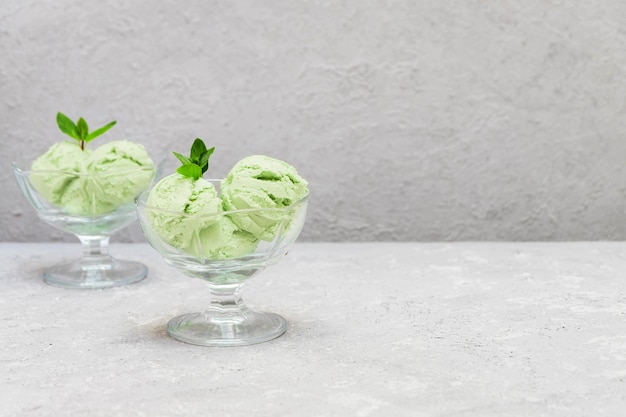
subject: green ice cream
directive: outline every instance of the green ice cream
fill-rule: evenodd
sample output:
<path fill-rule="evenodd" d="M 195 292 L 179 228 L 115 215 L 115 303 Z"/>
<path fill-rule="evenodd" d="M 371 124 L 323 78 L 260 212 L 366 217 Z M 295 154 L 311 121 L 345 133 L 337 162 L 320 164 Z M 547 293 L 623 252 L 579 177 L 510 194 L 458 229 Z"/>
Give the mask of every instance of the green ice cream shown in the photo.
<path fill-rule="evenodd" d="M 214 186 L 203 178 L 193 179 L 176 173 L 161 179 L 150 192 L 146 202 L 148 206 L 159 210 L 149 210 L 149 217 L 152 228 L 164 242 L 177 248 L 183 249 L 195 255 L 199 255 L 199 233 L 219 221 L 221 209 L 221 202 Z"/>
<path fill-rule="evenodd" d="M 80 178 L 80 174 L 84 169 L 85 162 L 91 151 L 88 150 L 82 151 L 78 143 L 66 141 L 56 143 L 49 148 L 46 153 L 37 158 L 31 165 L 31 172 L 29 178 L 33 186 L 46 200 L 55 205 L 60 205 L 64 191 Z"/>
<path fill-rule="evenodd" d="M 308 195 L 308 183 L 298 173 L 294 167 L 284 161 L 261 155 L 253 155 L 243 159 L 235 165 L 221 184 L 221 194 L 224 210 L 261 209 L 278 209 L 288 207 L 304 198 Z M 290 213 L 280 210 L 274 211 L 268 210 L 262 213 L 248 214 L 235 214 L 231 216 L 234 222 L 239 228 L 252 234 L 261 240 L 272 241 L 276 234 L 278 226 Z"/>
<path fill-rule="evenodd" d="M 200 231 L 199 238 L 200 245 L 199 252 L 206 257 L 210 259 L 229 259 L 239 257 L 254 252 L 258 244 L 258 239 L 253 235 L 238 228 L 228 216 L 221 216 L 220 221 L 207 228 Z"/>
<path fill-rule="evenodd" d="M 238 257 L 254 251 L 259 241 L 254 236 L 244 231 L 239 230 L 229 218 L 222 215 L 221 201 L 214 186 L 209 182 L 201 178 L 195 179 L 176 173 L 161 180 L 150 192 L 146 202 L 148 209 L 151 227 L 163 241 L 172 246 L 186 251 L 194 256 L 199 256 L 211 259 L 226 259 Z"/>
<path fill-rule="evenodd" d="M 143 146 L 126 140 L 108 142 L 94 150 L 88 159 L 87 168 L 93 196 L 92 200 L 95 204 L 91 212 L 103 213 L 115 210 L 118 206 L 131 203 L 138 194 L 149 187 L 155 172 L 154 164 Z"/>
<path fill-rule="evenodd" d="M 57 143 L 33 162 L 29 178 L 35 189 L 51 203 L 71 214 L 93 216 L 106 214 L 114 211 L 120 206 L 132 203 L 136 195 L 149 186 L 154 174 L 154 165 L 143 146 L 129 141 L 113 141 L 102 146 L 94 151 L 81 150 L 79 143 L 65 142 Z"/>
<path fill-rule="evenodd" d="M 220 182 L 221 197 L 211 183 L 201 178 L 208 168 L 208 159 L 215 148 L 207 149 L 201 139 L 196 139 L 188 156 L 174 152 L 182 164 L 175 173 L 160 181 L 150 192 L 146 201 L 147 218 L 151 229 L 163 242 L 197 257 L 216 260 L 236 258 L 255 252 L 260 240 L 272 241 L 280 230 L 280 224 L 288 228 L 295 212 L 296 204 L 308 195 L 308 184 L 290 164 L 273 158 L 258 155 L 245 158 L 236 164 L 225 179 Z"/>

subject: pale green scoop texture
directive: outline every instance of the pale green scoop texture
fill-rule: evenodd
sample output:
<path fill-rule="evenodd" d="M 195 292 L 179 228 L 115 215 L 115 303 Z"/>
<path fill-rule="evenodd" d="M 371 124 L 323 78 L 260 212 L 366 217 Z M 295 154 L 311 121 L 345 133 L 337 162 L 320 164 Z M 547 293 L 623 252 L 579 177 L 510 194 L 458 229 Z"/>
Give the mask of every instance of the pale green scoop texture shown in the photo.
<path fill-rule="evenodd" d="M 154 163 L 142 145 L 124 140 L 108 142 L 93 151 L 81 149 L 77 142 L 62 142 L 52 145 L 49 150 L 33 162 L 29 178 L 35 189 L 51 203 L 72 214 L 94 216 L 106 214 L 114 211 L 120 206 L 132 203 L 135 197 L 149 186 L 155 171 Z"/>
<path fill-rule="evenodd" d="M 221 183 L 221 199 L 212 184 L 200 178 L 196 180 L 176 173 L 161 180 L 150 192 L 147 201 L 152 229 L 167 243 L 194 256 L 217 260 L 235 258 L 254 252 L 260 240 L 272 241 L 278 232 L 277 227 L 280 223 L 289 224 L 289 211 L 271 209 L 288 207 L 308 195 L 308 184 L 291 165 L 273 158 L 258 155 L 241 159 Z M 261 213 L 228 213 L 232 211 L 251 208 L 270 209 Z M 150 210 L 151 207 L 168 211 Z"/>
<path fill-rule="evenodd" d="M 117 141 L 105 144 L 94 150 L 88 160 L 87 171 L 91 176 L 93 186 L 97 191 L 97 200 L 100 207 L 113 209 L 123 203 L 132 202 L 135 197 L 149 186 L 154 174 L 154 165 L 148 154 L 142 146 L 129 141 Z"/>
<path fill-rule="evenodd" d="M 253 235 L 238 228 L 228 216 L 221 216 L 220 221 L 210 227 L 200 231 L 199 238 L 202 252 L 208 259 L 229 259 L 239 257 L 254 252 L 258 244 L 259 240 Z"/>
<path fill-rule="evenodd" d="M 150 206 L 161 210 L 150 210 L 150 221 L 153 228 L 165 242 L 177 248 L 186 249 L 198 256 L 198 233 L 202 230 L 219 221 L 219 216 L 213 216 L 221 211 L 221 203 L 217 192 L 212 184 L 202 178 L 195 180 L 176 173 L 161 179 L 150 192 L 146 204 Z"/>
<path fill-rule="evenodd" d="M 224 210 L 239 210 L 252 208 L 261 209 L 285 208 L 307 196 L 309 192 L 307 181 L 300 176 L 294 167 L 284 161 L 261 155 L 253 155 L 243 159 L 235 165 L 221 184 L 221 192 Z M 277 233 L 277 227 L 289 213 L 269 210 L 258 214 L 241 214 L 233 215 L 232 219 L 239 228 L 252 234 L 261 240 L 272 241 Z"/>
<path fill-rule="evenodd" d="M 39 157 L 32 163 L 29 178 L 32 185 L 46 200 L 55 205 L 60 205 L 62 196 L 67 188 L 76 180 L 83 169 L 86 158 L 90 155 L 91 151 L 88 150 L 82 151 L 79 145 L 75 142 L 59 142 L 51 146 L 44 154 Z"/>
<path fill-rule="evenodd" d="M 147 201 L 147 206 L 161 210 L 149 210 L 149 217 L 152 228 L 161 238 L 165 242 L 172 246 L 183 250 L 195 256 L 211 259 L 225 259 L 237 257 L 252 252 L 256 248 L 258 240 L 252 235 L 237 228 L 228 217 L 222 215 L 222 203 L 213 184 L 201 178 L 197 180 L 175 173 L 159 181 L 150 192 Z"/>

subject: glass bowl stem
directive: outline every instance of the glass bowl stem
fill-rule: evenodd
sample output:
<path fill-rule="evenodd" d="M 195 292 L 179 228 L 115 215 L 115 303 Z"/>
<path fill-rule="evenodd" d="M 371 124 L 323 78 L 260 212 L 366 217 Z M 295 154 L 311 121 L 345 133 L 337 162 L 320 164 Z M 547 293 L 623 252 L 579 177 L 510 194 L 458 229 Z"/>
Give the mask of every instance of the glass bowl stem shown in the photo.
<path fill-rule="evenodd" d="M 76 235 L 82 244 L 83 252 L 82 257 L 80 260 L 81 265 L 83 265 L 85 269 L 94 268 L 94 267 L 98 268 L 107 269 L 114 263 L 113 259 L 109 253 L 108 248 L 110 236 L 106 235 L 101 236 L 85 235 Z"/>
<path fill-rule="evenodd" d="M 54 286 L 68 288 L 97 289 L 125 285 L 137 282 L 145 278 L 148 271 L 146 266 L 138 262 L 114 259 L 108 252 L 108 246 L 111 235 L 77 235 L 82 244 L 83 252 L 81 258 L 75 261 L 54 266 L 46 270 L 43 275 L 45 282 Z"/>
<path fill-rule="evenodd" d="M 173 318 L 167 325 L 167 331 L 172 337 L 187 343 L 206 346 L 236 346 L 249 345 L 264 342 L 279 337 L 286 331 L 287 323 L 284 318 L 274 313 L 255 312 L 246 307 L 243 301 L 241 292 L 243 285 L 242 283 L 221 284 L 209 283 L 210 300 L 208 308 L 204 312 L 186 314 Z"/>

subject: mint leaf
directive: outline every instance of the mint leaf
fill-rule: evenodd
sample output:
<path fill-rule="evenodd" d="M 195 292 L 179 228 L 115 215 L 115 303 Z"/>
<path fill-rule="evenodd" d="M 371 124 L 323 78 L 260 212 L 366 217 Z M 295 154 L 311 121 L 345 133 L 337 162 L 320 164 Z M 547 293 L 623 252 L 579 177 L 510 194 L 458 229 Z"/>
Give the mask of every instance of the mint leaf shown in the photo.
<path fill-rule="evenodd" d="M 199 165 L 202 169 L 202 173 L 205 173 L 208 169 L 209 165 L 208 161 L 210 157 L 213 153 L 216 147 L 212 147 L 204 152 L 201 156 L 200 158 Z"/>
<path fill-rule="evenodd" d="M 76 125 L 78 134 L 80 140 L 85 140 L 85 139 L 88 134 L 89 129 L 87 124 L 85 120 L 81 117 L 80 117 Z"/>
<path fill-rule="evenodd" d="M 81 149 L 85 149 L 85 143 L 89 142 L 104 133 L 117 123 L 115 120 L 91 133 L 89 133 L 89 128 L 87 123 L 81 116 L 76 124 L 68 117 L 59 111 L 57 114 L 57 124 L 61 131 L 71 137 L 79 141 Z"/>
<path fill-rule="evenodd" d="M 176 152 L 173 152 L 174 156 L 183 164 L 177 170 L 178 173 L 184 176 L 192 178 L 196 180 L 201 177 L 208 170 L 209 164 L 208 162 L 216 147 L 214 147 L 207 149 L 202 139 L 196 138 L 193 143 L 190 150 L 190 156 L 188 157 Z"/>
<path fill-rule="evenodd" d="M 64 133 L 73 138 L 79 140 L 79 136 L 78 132 L 77 127 L 72 120 L 62 113 L 58 112 L 56 118 L 59 129 Z"/>
<path fill-rule="evenodd" d="M 116 121 L 112 121 L 106 125 L 90 133 L 86 136 L 84 140 L 87 142 L 89 142 L 99 136 L 103 134 L 116 124 Z"/>
<path fill-rule="evenodd" d="M 181 154 L 177 152 L 173 152 L 174 155 L 183 165 L 190 164 L 192 163 L 190 159 Z"/>
<path fill-rule="evenodd" d="M 202 175 L 202 169 L 197 165 L 193 163 L 188 163 L 190 164 L 185 164 L 178 168 L 177 172 L 183 176 L 192 178 L 195 180 L 199 179 Z"/>
<path fill-rule="evenodd" d="M 200 165 L 199 163 L 202 156 L 207 150 L 206 146 L 202 140 L 198 138 L 196 138 L 192 145 L 191 149 L 190 156 L 191 161 Z"/>

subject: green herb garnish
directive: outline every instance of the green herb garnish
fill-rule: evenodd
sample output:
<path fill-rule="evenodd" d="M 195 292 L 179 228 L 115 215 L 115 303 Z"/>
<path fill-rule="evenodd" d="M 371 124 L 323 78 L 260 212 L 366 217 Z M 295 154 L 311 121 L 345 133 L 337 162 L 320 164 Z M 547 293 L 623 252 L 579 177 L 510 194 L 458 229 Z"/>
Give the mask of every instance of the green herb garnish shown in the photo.
<path fill-rule="evenodd" d="M 85 150 L 85 144 L 89 142 L 107 131 L 116 124 L 116 121 L 111 122 L 104 126 L 90 133 L 89 132 L 89 128 L 87 123 L 81 116 L 75 124 L 69 117 L 59 112 L 57 114 L 57 123 L 60 130 L 64 133 L 80 142 L 81 149 Z"/>
<path fill-rule="evenodd" d="M 214 147 L 207 149 L 205 144 L 200 138 L 196 138 L 191 148 L 189 158 L 177 152 L 172 152 L 182 164 L 177 170 L 178 173 L 184 176 L 192 178 L 195 180 L 199 179 L 208 170 L 209 164 L 208 160 L 216 148 Z"/>

